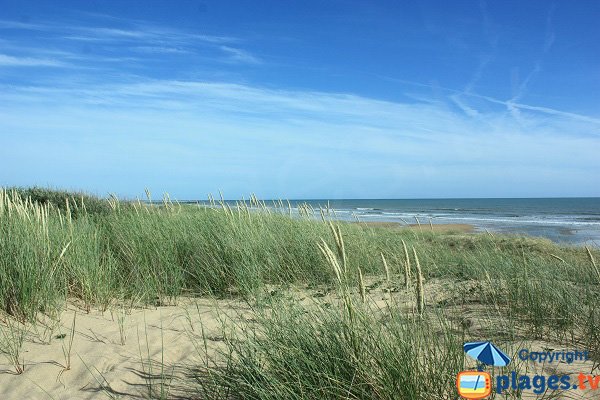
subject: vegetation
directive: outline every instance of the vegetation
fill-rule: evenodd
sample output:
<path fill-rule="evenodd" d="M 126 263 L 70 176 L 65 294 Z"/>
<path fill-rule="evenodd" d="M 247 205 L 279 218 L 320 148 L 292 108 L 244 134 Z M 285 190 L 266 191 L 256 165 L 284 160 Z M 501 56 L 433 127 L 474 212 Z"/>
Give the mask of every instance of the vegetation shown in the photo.
<path fill-rule="evenodd" d="M 105 214 L 111 210 L 109 201 L 97 197 L 83 192 L 76 192 L 38 187 L 30 187 L 26 188 L 16 187 L 4 189 L 5 195 L 12 197 L 10 198 L 30 199 L 31 202 L 42 206 L 49 205 L 64 212 L 69 212 L 73 218 L 82 214 L 92 215 L 97 214 Z"/>
<path fill-rule="evenodd" d="M 64 306 L 66 299 L 79 301 L 84 309 L 95 307 L 105 310 L 118 301 L 136 305 L 172 303 L 180 296 L 239 296 L 252 304 L 256 317 L 252 323 L 239 325 L 226 337 L 227 351 L 217 356 L 204 355 L 207 364 L 191 371 L 198 396 L 253 399 L 263 398 L 442 399 L 455 397 L 454 376 L 465 364 L 460 345 L 471 336 L 466 310 L 479 312 L 486 337 L 506 344 L 536 338 L 573 344 L 590 349 L 600 349 L 600 275 L 595 261 L 599 253 L 585 248 L 561 247 L 545 240 L 491 235 L 440 234 L 421 229 L 393 229 L 357 223 L 331 223 L 331 210 L 314 211 L 307 205 L 294 210 L 281 203 L 269 207 L 255 198 L 232 207 L 224 202 L 212 202 L 210 207 L 172 203 L 168 197 L 159 205 L 148 202 L 119 202 L 116 198 L 102 199 L 91 196 L 33 188 L 0 190 L 0 310 L 17 323 L 34 322 L 39 314 L 52 315 Z M 322 288 L 337 293 L 333 300 L 315 300 L 308 305 L 284 296 L 273 296 L 272 286 Z M 1 337 L 0 347 L 19 369 L 20 356 L 8 329 Z M 385 296 L 384 306 L 368 294 L 378 288 Z"/>

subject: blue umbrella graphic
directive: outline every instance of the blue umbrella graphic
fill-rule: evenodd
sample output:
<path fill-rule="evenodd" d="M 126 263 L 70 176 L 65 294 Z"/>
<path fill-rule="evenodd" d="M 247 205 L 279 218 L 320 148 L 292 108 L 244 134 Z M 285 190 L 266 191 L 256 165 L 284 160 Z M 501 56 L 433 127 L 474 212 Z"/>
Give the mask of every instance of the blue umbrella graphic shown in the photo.
<path fill-rule="evenodd" d="M 499 367 L 508 365 L 511 359 L 492 343 L 488 341 L 482 341 L 480 342 L 471 342 L 465 343 L 463 347 L 466 354 L 486 365 L 497 366 Z"/>

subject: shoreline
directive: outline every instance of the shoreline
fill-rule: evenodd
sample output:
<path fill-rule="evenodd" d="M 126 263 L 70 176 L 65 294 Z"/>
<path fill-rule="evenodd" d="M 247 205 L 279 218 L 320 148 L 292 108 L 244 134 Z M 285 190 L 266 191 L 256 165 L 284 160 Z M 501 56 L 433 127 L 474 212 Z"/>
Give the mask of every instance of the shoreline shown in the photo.
<path fill-rule="evenodd" d="M 362 224 L 372 227 L 381 227 L 400 230 L 407 229 L 425 232 L 448 233 L 479 234 L 487 232 L 496 235 L 506 236 L 525 237 L 536 239 L 546 239 L 558 245 L 563 246 L 585 247 L 600 248 L 600 232 L 593 230 L 586 231 L 573 227 L 563 226 L 559 227 L 537 226 L 528 226 L 524 228 L 520 228 L 513 226 L 495 226 L 474 224 L 454 223 L 435 223 L 430 224 L 428 220 L 419 224 L 415 223 L 407 224 L 405 222 L 393 221 L 352 221 L 352 223 Z"/>

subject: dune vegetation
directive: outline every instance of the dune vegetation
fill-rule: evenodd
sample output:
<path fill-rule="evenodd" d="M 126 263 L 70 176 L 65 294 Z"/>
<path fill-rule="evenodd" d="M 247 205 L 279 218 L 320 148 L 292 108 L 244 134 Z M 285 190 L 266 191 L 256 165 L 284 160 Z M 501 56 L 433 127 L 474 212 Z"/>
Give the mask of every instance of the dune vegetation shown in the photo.
<path fill-rule="evenodd" d="M 307 205 L 294 210 L 283 202 L 265 203 L 254 198 L 234 205 L 212 200 L 209 206 L 176 203 L 165 196 L 163 203 L 118 200 L 115 195 L 105 199 L 83 194 L 33 188 L 0 190 L 0 351 L 13 366 L 14 373 L 23 373 L 26 356 L 19 350 L 39 329 L 40 321 L 56 320 L 67 304 L 76 305 L 81 313 L 177 304 L 183 298 L 236 299 L 249 305 L 253 318 L 223 320 L 223 348 L 209 352 L 201 328 L 191 333 L 199 361 L 171 380 L 163 379 L 158 386 L 149 384 L 147 398 L 170 398 L 179 390 L 187 398 L 292 399 L 456 399 L 455 373 L 472 366 L 461 350 L 464 341 L 478 339 L 493 340 L 509 351 L 532 341 L 592 350 L 592 357 L 599 361 L 600 337 L 600 273 L 596 249 L 560 246 L 546 240 L 488 234 L 432 233 L 426 227 L 401 229 L 335 221 L 332 209 L 313 210 Z M 521 391 L 509 391 L 509 398 L 521 398 Z"/>

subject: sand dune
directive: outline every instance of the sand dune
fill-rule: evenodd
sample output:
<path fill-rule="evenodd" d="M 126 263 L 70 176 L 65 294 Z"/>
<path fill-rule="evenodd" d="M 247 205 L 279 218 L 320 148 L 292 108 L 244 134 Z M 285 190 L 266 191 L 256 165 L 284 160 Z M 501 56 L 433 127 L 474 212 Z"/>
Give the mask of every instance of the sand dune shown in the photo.
<path fill-rule="evenodd" d="M 135 309 L 124 316 L 125 343 L 121 345 L 121 333 L 118 321 L 119 313 L 92 311 L 88 314 L 72 306 L 61 314 L 60 328 L 53 331 L 50 342 L 41 325 L 37 329 L 29 327 L 22 354 L 26 370 L 20 375 L 13 374 L 15 369 L 4 357 L 0 358 L 0 399 L 85 399 L 108 398 L 105 392 L 124 398 L 148 398 L 149 381 L 156 391 L 160 391 L 161 378 L 150 379 L 149 375 L 161 375 L 161 361 L 166 366 L 164 382 L 173 395 L 184 390 L 177 382 L 168 378 L 172 374 L 179 376 L 185 367 L 201 363 L 194 343 L 203 342 L 199 336 L 203 326 L 210 353 L 223 346 L 220 316 L 228 314 L 241 318 L 245 310 L 241 304 L 234 301 L 223 300 L 219 302 L 199 299 L 182 301 L 176 306 L 166 306 L 150 309 Z M 71 354 L 71 369 L 65 370 L 66 360 L 64 352 L 68 352 L 73 315 L 77 311 Z"/>

